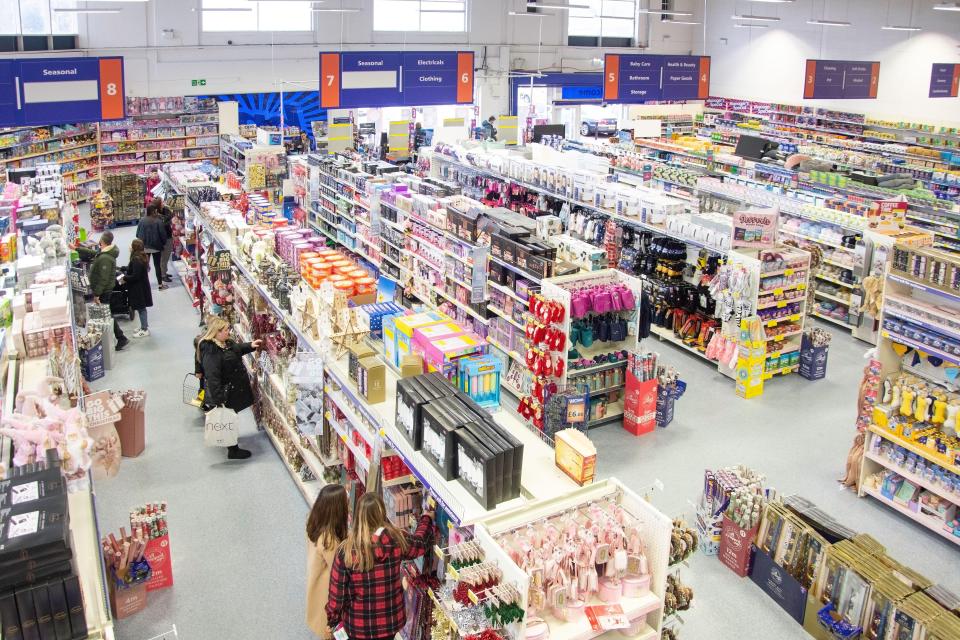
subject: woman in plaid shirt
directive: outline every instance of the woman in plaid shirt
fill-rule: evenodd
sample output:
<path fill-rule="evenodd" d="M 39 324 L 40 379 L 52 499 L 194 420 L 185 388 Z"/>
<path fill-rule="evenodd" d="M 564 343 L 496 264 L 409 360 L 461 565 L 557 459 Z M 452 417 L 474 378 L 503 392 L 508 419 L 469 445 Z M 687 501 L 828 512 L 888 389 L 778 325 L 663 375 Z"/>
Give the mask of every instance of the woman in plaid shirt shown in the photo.
<path fill-rule="evenodd" d="M 335 555 L 330 575 L 329 598 L 326 607 L 328 623 L 332 631 L 342 624 L 350 640 L 392 640 L 406 623 L 401 570 L 402 562 L 423 556 L 431 545 L 435 535 L 433 511 L 425 511 L 419 521 L 415 533 L 410 535 L 389 523 L 382 498 L 368 492 L 360 498 L 354 512 L 351 530 Z"/>

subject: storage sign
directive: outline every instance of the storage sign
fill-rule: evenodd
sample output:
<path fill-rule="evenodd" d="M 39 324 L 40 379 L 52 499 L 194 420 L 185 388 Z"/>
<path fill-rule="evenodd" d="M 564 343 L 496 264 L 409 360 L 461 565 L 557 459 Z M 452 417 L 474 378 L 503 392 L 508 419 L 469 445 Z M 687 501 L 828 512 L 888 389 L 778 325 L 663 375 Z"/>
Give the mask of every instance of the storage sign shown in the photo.
<path fill-rule="evenodd" d="M 803 99 L 873 99 L 877 97 L 880 63 L 867 61 L 810 60 L 806 60 L 806 66 Z"/>
<path fill-rule="evenodd" d="M 320 107 L 325 108 L 346 108 L 472 104 L 474 99 L 474 53 L 467 51 L 449 51 L 397 52 L 352 52 L 320 54 Z"/>
<path fill-rule="evenodd" d="M 93 58 L 47 58 L 0 61 L 0 126 L 34 126 L 51 124 L 107 121 L 125 119 L 125 98 L 123 64 L 123 57 Z"/>
<path fill-rule="evenodd" d="M 605 62 L 603 99 L 609 103 L 640 103 L 667 100 L 705 100 L 709 97 L 710 56 L 637 55 L 605 54 Z"/>

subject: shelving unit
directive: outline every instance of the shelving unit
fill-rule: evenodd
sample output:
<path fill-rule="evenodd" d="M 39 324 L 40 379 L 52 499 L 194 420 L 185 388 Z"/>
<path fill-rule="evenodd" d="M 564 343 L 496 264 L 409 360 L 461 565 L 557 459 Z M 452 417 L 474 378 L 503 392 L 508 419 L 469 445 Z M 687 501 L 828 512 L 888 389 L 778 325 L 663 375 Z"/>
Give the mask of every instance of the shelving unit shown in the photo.
<path fill-rule="evenodd" d="M 100 162 L 104 175 L 118 173 L 130 173 L 145 174 L 168 163 L 196 160 L 217 160 L 219 119 L 217 110 L 202 111 L 174 111 L 132 116 L 126 120 L 100 125 L 98 138 Z"/>

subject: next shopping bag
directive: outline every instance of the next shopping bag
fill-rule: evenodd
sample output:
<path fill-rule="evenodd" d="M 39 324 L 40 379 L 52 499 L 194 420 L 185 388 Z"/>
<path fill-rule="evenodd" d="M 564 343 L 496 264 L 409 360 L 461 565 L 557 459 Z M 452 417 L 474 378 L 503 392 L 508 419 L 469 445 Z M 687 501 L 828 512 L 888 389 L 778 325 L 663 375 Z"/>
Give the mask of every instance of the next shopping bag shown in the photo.
<path fill-rule="evenodd" d="M 217 447 L 227 447 L 236 445 L 238 441 L 239 419 L 235 411 L 222 407 L 217 407 L 206 413 L 204 440 L 206 446 Z"/>

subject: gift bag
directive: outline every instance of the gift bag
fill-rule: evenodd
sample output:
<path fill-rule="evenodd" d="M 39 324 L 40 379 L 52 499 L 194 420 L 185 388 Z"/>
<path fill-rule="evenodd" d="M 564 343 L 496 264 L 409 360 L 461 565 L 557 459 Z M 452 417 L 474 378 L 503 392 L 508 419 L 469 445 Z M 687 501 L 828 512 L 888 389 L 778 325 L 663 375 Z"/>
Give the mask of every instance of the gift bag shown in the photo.
<path fill-rule="evenodd" d="M 136 457 L 145 449 L 145 390 L 126 390 L 121 393 L 125 404 L 120 412 L 120 419 L 116 424 L 124 457 Z"/>
<path fill-rule="evenodd" d="M 219 447 L 235 446 L 238 440 L 239 420 L 237 413 L 233 410 L 222 407 L 217 407 L 206 413 L 204 439 L 206 446 Z"/>
<path fill-rule="evenodd" d="M 121 441 L 118 435 L 116 427 L 112 422 L 98 426 L 92 426 L 88 428 L 89 436 L 94 440 L 94 446 L 90 453 L 93 460 L 92 471 L 94 480 L 100 480 L 116 476 L 119 471 L 121 456 Z"/>

